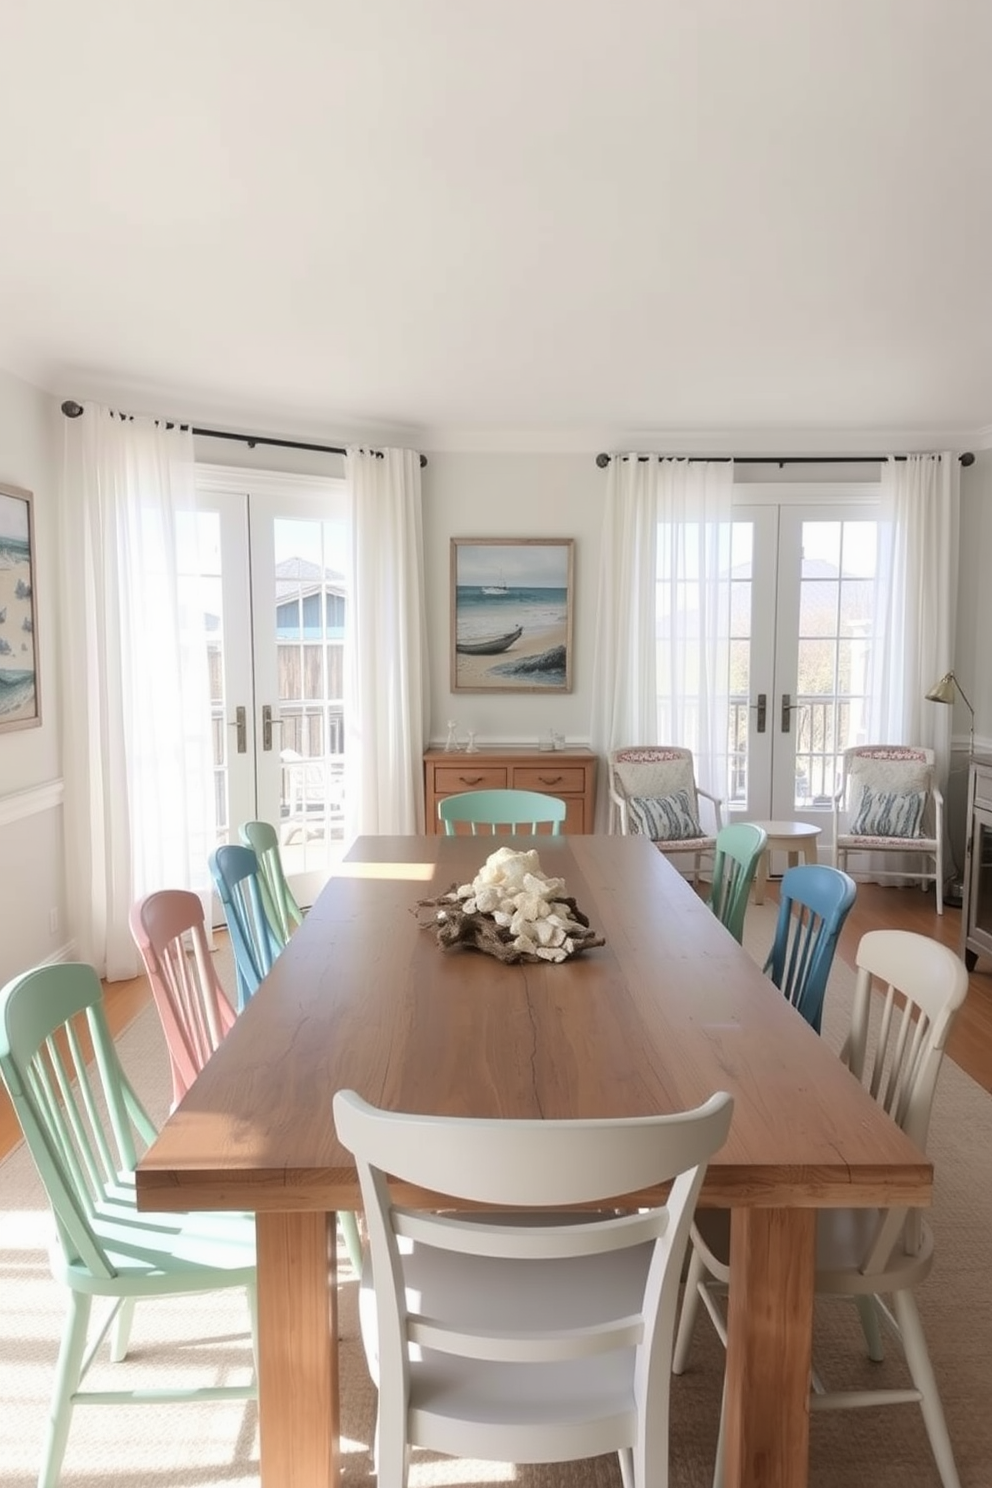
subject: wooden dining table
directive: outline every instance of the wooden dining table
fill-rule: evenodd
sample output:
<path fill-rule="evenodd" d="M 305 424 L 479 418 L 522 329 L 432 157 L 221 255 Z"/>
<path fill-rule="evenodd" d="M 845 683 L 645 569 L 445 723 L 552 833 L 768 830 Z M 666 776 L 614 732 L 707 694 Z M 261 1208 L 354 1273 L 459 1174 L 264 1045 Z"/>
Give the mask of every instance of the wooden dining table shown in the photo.
<path fill-rule="evenodd" d="M 683 1110 L 724 1089 L 736 1100 L 729 1140 L 709 1165 L 700 1203 L 732 1209 L 725 1436 L 727 1488 L 802 1488 L 807 1482 L 815 1218 L 818 1207 L 930 1203 L 932 1167 L 791 1007 L 669 862 L 645 838 L 602 836 L 514 838 L 382 836 L 358 838 L 224 1042 L 138 1164 L 138 1207 L 157 1210 L 246 1209 L 257 1215 L 260 1447 L 262 1488 L 328 1488 L 340 1474 L 335 1211 L 361 1207 L 354 1161 L 335 1136 L 331 1099 L 340 1088 L 353 1088 L 375 1105 L 400 1111 L 497 1118 L 627 1117 Z M 558 877 L 606 943 L 559 964 L 510 964 L 470 949 L 440 949 L 418 905 L 472 879 L 494 847 L 536 848 L 542 872 Z"/>

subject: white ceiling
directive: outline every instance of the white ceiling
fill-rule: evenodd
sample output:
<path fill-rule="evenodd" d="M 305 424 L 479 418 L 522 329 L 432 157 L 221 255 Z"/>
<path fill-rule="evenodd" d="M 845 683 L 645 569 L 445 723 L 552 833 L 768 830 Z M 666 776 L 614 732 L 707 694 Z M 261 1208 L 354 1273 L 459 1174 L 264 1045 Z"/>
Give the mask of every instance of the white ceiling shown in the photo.
<path fill-rule="evenodd" d="M 988 93 L 992 8 L 978 0 L 341 0 L 6 0 L 0 11 L 0 366 L 63 396 L 102 398 L 142 410 L 349 438 L 362 429 L 407 431 L 427 447 L 482 442 L 577 447 L 661 438 L 759 445 L 766 430 L 801 444 L 962 442 L 992 428 L 992 128 Z"/>

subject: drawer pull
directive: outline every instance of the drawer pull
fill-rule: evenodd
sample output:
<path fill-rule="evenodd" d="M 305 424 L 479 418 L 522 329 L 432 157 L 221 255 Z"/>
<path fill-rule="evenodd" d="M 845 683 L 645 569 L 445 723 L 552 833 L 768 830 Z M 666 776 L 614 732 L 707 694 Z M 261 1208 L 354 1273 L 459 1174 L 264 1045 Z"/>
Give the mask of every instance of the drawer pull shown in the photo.
<path fill-rule="evenodd" d="M 538 777 L 541 783 L 547 785 L 552 785 L 560 783 L 563 777 L 560 774 L 553 777 L 549 777 L 542 775 Z"/>
<path fill-rule="evenodd" d="M 458 777 L 462 784 L 471 785 L 477 785 L 483 780 L 483 776 L 478 775 L 471 777 L 461 775 Z"/>

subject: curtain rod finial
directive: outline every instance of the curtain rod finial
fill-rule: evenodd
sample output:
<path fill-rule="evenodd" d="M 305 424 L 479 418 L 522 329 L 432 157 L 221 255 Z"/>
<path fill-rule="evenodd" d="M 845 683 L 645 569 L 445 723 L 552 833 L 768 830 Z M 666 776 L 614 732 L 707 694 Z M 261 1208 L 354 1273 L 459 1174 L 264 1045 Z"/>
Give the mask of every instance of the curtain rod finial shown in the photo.
<path fill-rule="evenodd" d="M 598 468 L 605 469 L 610 463 L 611 457 L 608 453 L 600 452 L 596 457 L 596 464 Z"/>
<path fill-rule="evenodd" d="M 72 400 L 67 400 L 61 403 L 61 411 L 67 417 L 73 419 L 77 418 L 83 414 L 84 410 L 82 405 Z"/>

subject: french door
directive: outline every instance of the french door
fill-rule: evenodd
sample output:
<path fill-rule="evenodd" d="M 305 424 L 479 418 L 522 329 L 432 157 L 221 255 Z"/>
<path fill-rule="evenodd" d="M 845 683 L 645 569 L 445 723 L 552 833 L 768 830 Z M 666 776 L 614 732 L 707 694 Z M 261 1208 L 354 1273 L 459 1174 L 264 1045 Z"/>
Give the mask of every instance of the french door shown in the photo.
<path fill-rule="evenodd" d="M 211 599 L 208 639 L 213 723 L 215 840 L 237 842 L 241 822 L 259 818 L 276 825 L 286 874 L 301 904 L 309 904 L 343 851 L 346 780 L 344 740 L 344 664 L 350 533 L 343 483 L 219 468 L 198 469 L 198 522 L 201 533 L 201 566 Z"/>
<path fill-rule="evenodd" d="M 735 502 L 732 565 L 731 764 L 728 800 L 732 814 L 757 819 L 804 821 L 822 827 L 821 850 L 828 845 L 840 754 L 847 746 L 866 741 L 870 666 L 876 633 L 875 582 L 879 511 L 877 487 L 839 487 L 813 492 L 775 487 L 746 490 L 748 500 Z"/>

